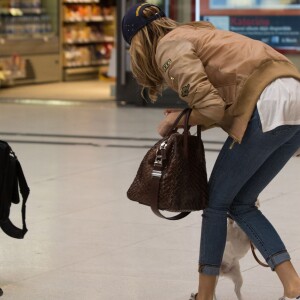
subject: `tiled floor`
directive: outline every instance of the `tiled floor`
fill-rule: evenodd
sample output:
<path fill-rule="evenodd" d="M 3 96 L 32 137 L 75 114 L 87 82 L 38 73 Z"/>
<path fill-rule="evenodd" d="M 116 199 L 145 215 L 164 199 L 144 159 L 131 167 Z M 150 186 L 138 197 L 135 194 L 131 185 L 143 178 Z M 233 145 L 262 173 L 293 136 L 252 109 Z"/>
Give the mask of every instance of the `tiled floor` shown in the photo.
<path fill-rule="evenodd" d="M 147 208 L 127 200 L 126 191 L 146 150 L 143 146 L 151 145 L 157 137 L 156 126 L 163 114 L 160 109 L 118 108 L 112 103 L 52 106 L 42 105 L 0 104 L 0 138 L 10 141 L 22 164 L 31 189 L 27 216 L 29 231 L 24 240 L 13 240 L 3 234 L 0 235 L 0 282 L 4 292 L 3 299 L 20 300 L 104 300 L 112 299 L 133 300 L 187 300 L 197 286 L 197 264 L 201 214 L 195 212 L 184 220 L 172 222 L 159 219 Z M 300 236 L 299 232 L 300 190 L 300 158 L 292 158 L 287 166 L 261 196 L 261 208 L 272 221 L 283 237 L 297 267 L 300 272 Z M 258 265 L 249 253 L 242 263 L 244 282 L 243 293 L 246 300 L 277 300 L 282 293 L 279 281 L 274 274 Z M 217 291 L 218 300 L 235 300 L 232 283 L 226 279 L 220 279 Z M 219 149 L 220 145 L 205 142 L 209 174 L 218 153 L 213 149 Z M 227 135 L 217 129 L 203 133 L 204 141 L 223 141 Z M 20 223 L 19 207 L 13 207 L 13 219 Z M 148 140 L 135 138 L 153 138 L 153 142 Z"/>
<path fill-rule="evenodd" d="M 22 85 L 5 88 L 1 88 L 0 95 L 0 100 L 22 99 L 23 100 L 41 100 L 58 100 L 75 101 L 94 102 L 106 100 L 113 100 L 114 87 L 115 83 L 110 80 L 84 80 L 82 81 L 58 82 L 38 84 L 28 85 Z"/>

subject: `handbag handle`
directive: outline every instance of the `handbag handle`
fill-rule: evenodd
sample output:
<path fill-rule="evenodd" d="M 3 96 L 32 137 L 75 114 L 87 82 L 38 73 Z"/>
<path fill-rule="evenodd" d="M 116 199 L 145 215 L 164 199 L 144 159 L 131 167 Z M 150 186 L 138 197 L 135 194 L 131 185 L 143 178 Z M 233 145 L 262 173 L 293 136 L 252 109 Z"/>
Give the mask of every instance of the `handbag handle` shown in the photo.
<path fill-rule="evenodd" d="M 189 124 L 189 120 L 192 110 L 193 109 L 188 109 L 186 113 L 185 113 L 184 130 L 183 134 L 184 138 L 184 156 L 187 161 L 188 159 L 188 135 L 190 134 L 189 130 L 190 128 Z"/>
<path fill-rule="evenodd" d="M 184 153 L 186 160 L 188 157 L 188 136 L 190 133 L 189 131 L 191 126 L 189 125 L 189 121 L 192 110 L 191 108 L 185 108 L 178 116 L 174 122 L 172 126 L 172 127 L 167 134 L 167 137 L 169 137 L 172 133 L 177 132 L 177 128 L 180 121 L 183 117 L 184 116 L 185 116 L 184 121 L 184 133 L 183 131 L 184 139 Z M 199 125 L 197 125 L 197 136 L 200 141 L 201 138 L 201 126 Z"/>
<path fill-rule="evenodd" d="M 189 115 L 189 117 L 192 110 L 191 108 L 185 108 L 185 109 L 181 111 L 181 112 L 176 119 L 173 124 L 171 129 L 169 131 L 166 136 L 169 137 L 172 133 L 177 132 L 177 128 L 179 123 L 183 116 L 186 116 L 189 111 L 190 111 Z M 187 123 L 189 118 L 188 116 Z"/>
<path fill-rule="evenodd" d="M 191 126 L 189 125 L 188 124 L 190 116 L 192 112 L 192 109 L 190 108 L 185 108 L 185 109 L 181 111 L 181 112 L 176 119 L 172 125 L 172 127 L 167 134 L 166 137 L 169 137 L 172 133 L 177 132 L 177 128 L 179 123 L 183 116 L 185 116 L 184 127 L 184 132 L 185 130 L 188 134 Z M 199 125 L 197 125 L 197 136 L 200 137 L 201 137 L 201 126 Z"/>

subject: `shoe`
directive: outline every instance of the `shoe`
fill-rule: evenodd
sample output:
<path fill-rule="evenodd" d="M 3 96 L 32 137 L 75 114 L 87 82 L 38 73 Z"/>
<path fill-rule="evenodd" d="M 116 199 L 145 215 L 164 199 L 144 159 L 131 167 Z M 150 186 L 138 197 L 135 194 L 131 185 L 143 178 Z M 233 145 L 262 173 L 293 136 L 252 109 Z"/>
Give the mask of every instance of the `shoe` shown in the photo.
<path fill-rule="evenodd" d="M 196 294 L 192 293 L 189 300 L 196 300 L 197 296 L 197 292 Z"/>
<path fill-rule="evenodd" d="M 278 300 L 285 300 L 290 299 L 292 298 L 285 298 L 285 296 L 282 297 Z M 299 296 L 295 298 L 292 299 L 299 299 L 300 299 L 300 296 Z"/>

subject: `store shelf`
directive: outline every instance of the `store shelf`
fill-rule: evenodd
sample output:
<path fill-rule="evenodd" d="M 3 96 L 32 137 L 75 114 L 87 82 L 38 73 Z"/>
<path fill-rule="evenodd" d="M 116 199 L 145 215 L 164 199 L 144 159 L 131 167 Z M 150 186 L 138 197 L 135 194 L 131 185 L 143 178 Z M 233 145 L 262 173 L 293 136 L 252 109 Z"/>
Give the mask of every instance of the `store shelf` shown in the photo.
<path fill-rule="evenodd" d="M 70 68 L 65 69 L 64 76 L 64 80 L 66 81 L 79 80 L 86 79 L 99 78 L 100 68 L 103 69 L 107 69 L 107 64 L 97 64 L 99 65 L 91 66 L 81 66 Z"/>
<path fill-rule="evenodd" d="M 90 63 L 91 64 L 76 64 L 76 63 L 64 66 L 64 68 L 70 69 L 83 68 L 92 67 L 96 67 L 100 66 L 107 65 L 109 64 L 109 60 L 105 59 L 103 59 L 103 60 Z"/>
<path fill-rule="evenodd" d="M 8 15 L 18 17 L 18 16 L 29 15 L 38 15 L 46 13 L 44 12 L 46 11 L 42 8 L 1 8 L 0 11 L 0 15 Z"/>
<path fill-rule="evenodd" d="M 11 42 L 16 43 L 14 42 L 19 42 L 28 41 L 28 39 L 34 39 L 34 43 L 36 44 L 36 42 L 41 43 L 41 42 L 46 43 L 50 42 L 54 39 L 58 40 L 57 39 L 57 37 L 52 33 L 46 33 L 42 34 L 18 34 L 2 36 L 0 34 L 0 50 L 3 44 L 4 45 Z"/>
<path fill-rule="evenodd" d="M 105 38 L 97 40 L 85 40 L 69 41 L 65 41 L 64 44 L 67 45 L 83 45 L 92 44 L 109 43 L 114 43 L 114 38 L 112 37 L 105 37 Z"/>
<path fill-rule="evenodd" d="M 85 0 L 87 1 L 81 0 L 66 0 L 62 3 L 67 4 L 99 4 L 100 2 L 100 0 Z"/>
<path fill-rule="evenodd" d="M 62 57 L 64 73 L 64 80 L 77 80 L 80 73 L 80 78 L 84 78 L 85 73 L 88 79 L 92 75 L 99 79 L 99 73 L 106 72 L 102 70 L 109 65 L 111 52 L 114 46 L 115 40 L 115 7 L 109 7 L 101 5 L 101 1 L 97 0 L 62 0 L 62 17 L 61 28 L 62 36 L 61 41 L 63 52 L 63 57 Z"/>
<path fill-rule="evenodd" d="M 67 19 L 64 20 L 64 23 L 76 23 L 91 22 L 95 23 L 100 22 L 98 23 L 106 22 L 110 22 L 114 21 L 114 17 L 112 16 L 108 16 L 104 17 L 102 16 L 96 16 L 98 17 L 94 17 L 88 18 L 90 17 L 85 18 Z"/>
<path fill-rule="evenodd" d="M 23 55 L 42 55 L 58 53 L 59 49 L 59 42 L 58 37 L 52 35 L 50 36 L 41 36 L 38 38 L 30 39 L 29 36 L 23 36 L 23 38 L 19 38 L 16 36 L 0 38 L 0 50 L 1 56 L 10 56 L 15 53 L 19 53 Z"/>

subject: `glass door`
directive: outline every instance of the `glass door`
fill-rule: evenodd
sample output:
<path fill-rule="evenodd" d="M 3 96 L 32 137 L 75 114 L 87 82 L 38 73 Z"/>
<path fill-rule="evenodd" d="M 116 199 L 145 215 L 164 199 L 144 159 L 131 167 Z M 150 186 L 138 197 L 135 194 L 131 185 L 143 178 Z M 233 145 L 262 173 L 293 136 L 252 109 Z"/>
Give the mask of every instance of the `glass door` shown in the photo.
<path fill-rule="evenodd" d="M 118 103 L 122 105 L 130 104 L 141 105 L 148 105 L 151 107 L 156 106 L 169 107 L 184 106 L 185 104 L 177 95 L 176 93 L 169 89 L 164 92 L 162 96 L 155 105 L 141 97 L 141 88 L 137 84 L 131 73 L 130 66 L 129 47 L 122 38 L 121 27 L 122 18 L 129 7 L 135 4 L 144 1 L 125 0 L 121 0 L 117 2 L 117 20 L 118 24 L 117 39 L 117 87 L 116 94 Z M 195 20 L 197 15 L 196 11 L 197 1 L 193 0 L 188 1 L 184 0 L 150 0 L 146 2 L 160 6 L 163 9 L 167 16 L 179 22 L 187 22 Z M 147 100 L 147 94 L 145 91 L 144 96 Z"/>

